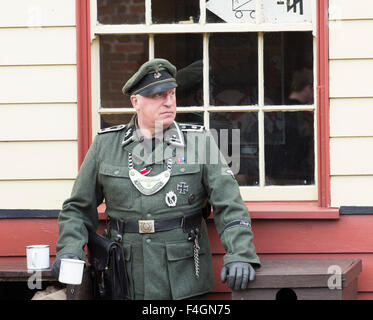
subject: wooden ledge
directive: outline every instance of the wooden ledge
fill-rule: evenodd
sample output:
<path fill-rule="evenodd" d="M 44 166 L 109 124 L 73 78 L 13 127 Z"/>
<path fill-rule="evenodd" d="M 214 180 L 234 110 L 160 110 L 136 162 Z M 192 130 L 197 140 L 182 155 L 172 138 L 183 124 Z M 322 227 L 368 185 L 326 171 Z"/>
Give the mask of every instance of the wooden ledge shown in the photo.
<path fill-rule="evenodd" d="M 318 202 L 316 201 L 266 201 L 264 202 L 245 202 L 248 208 L 250 215 L 252 219 L 339 219 L 339 208 L 329 208 L 319 207 Z"/>
<path fill-rule="evenodd" d="M 27 268 L 26 257 L 20 261 L 0 261 L 0 281 L 26 281 L 33 275 L 38 272 L 40 277 L 44 281 L 56 281 L 52 274 L 51 269 L 35 270 L 28 270 Z"/>
<path fill-rule="evenodd" d="M 232 295 L 232 300 L 332 300 L 357 299 L 357 285 L 358 277 L 362 270 L 362 263 L 361 259 L 261 259 L 262 265 L 256 272 L 256 276 L 254 281 L 250 283 L 248 288 L 244 290 L 233 290 Z"/>
<path fill-rule="evenodd" d="M 304 287 L 308 288 L 317 287 L 327 287 L 329 278 L 338 271 L 340 271 L 341 279 L 341 286 L 346 287 L 362 272 L 362 263 L 361 259 L 279 259 L 265 259 L 261 259 L 262 267 L 256 270 L 256 278 L 250 285 L 250 289 L 259 288 L 281 288 Z"/>

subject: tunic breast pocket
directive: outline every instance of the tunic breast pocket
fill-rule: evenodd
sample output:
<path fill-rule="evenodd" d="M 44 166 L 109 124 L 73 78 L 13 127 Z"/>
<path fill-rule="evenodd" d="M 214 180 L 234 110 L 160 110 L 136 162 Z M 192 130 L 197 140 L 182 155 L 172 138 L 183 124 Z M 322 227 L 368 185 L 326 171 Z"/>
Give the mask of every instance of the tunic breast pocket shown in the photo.
<path fill-rule="evenodd" d="M 129 177 L 129 171 L 127 167 L 116 166 L 107 164 L 102 164 L 100 167 L 99 172 L 101 183 L 103 187 L 103 191 L 106 203 L 111 206 L 115 207 L 126 208 L 133 208 L 133 193 L 132 188 L 131 181 Z"/>
<path fill-rule="evenodd" d="M 173 169 L 170 183 L 169 188 L 175 192 L 178 200 L 176 205 L 183 205 L 188 206 L 192 205 L 197 204 L 202 201 L 206 197 L 206 193 L 203 186 L 202 181 L 202 177 L 199 164 L 181 164 L 179 165 L 175 165 Z"/>

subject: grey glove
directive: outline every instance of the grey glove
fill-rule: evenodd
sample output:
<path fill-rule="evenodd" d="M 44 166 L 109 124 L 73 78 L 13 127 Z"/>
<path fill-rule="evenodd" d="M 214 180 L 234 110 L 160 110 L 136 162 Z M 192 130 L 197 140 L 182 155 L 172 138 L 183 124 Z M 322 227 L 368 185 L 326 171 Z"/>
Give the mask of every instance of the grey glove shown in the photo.
<path fill-rule="evenodd" d="M 66 254 L 62 255 L 55 260 L 52 266 L 52 275 L 57 279 L 59 278 L 60 268 L 61 263 L 61 259 L 70 259 L 81 260 L 76 255 L 72 254 Z"/>
<path fill-rule="evenodd" d="M 228 279 L 228 287 L 235 290 L 244 289 L 248 288 L 248 282 L 255 280 L 255 271 L 253 267 L 252 267 L 250 263 L 240 262 L 233 262 L 223 266 L 221 273 L 221 280 L 223 283 Z"/>

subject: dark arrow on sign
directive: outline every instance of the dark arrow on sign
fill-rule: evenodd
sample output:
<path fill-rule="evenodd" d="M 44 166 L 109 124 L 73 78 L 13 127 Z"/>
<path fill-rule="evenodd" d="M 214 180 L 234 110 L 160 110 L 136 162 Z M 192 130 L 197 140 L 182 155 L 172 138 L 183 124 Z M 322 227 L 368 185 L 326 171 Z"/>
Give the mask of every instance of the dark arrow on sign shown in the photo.
<path fill-rule="evenodd" d="M 289 12 L 292 8 L 294 13 L 296 13 L 297 8 L 296 10 L 298 3 L 299 5 L 299 14 L 302 15 L 303 15 L 303 0 L 293 0 L 293 4 L 291 6 L 290 4 L 290 0 L 287 0 L 287 12 Z"/>
<path fill-rule="evenodd" d="M 291 0 L 287 0 L 286 2 L 287 8 L 287 12 L 291 11 L 292 9 L 295 14 L 297 11 L 297 5 L 299 5 L 299 14 L 302 15 L 303 15 L 303 0 L 293 0 L 292 4 L 291 5 Z M 283 5 L 285 4 L 284 1 L 277 1 L 278 6 L 279 5 Z"/>

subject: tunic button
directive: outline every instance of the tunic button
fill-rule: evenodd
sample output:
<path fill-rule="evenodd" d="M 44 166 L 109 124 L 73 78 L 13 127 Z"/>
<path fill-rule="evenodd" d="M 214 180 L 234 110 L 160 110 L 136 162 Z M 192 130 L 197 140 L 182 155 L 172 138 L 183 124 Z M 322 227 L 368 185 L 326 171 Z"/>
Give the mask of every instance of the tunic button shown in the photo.
<path fill-rule="evenodd" d="M 119 174 L 119 170 L 118 169 L 114 171 L 114 174 L 117 175 Z"/>
<path fill-rule="evenodd" d="M 146 216 L 147 218 L 151 218 L 152 216 L 149 212 Z"/>
<path fill-rule="evenodd" d="M 192 204 L 195 199 L 195 195 L 193 194 L 191 194 L 188 199 L 188 203 L 191 204 Z"/>
<path fill-rule="evenodd" d="M 147 238 L 149 239 L 146 239 L 146 241 L 148 244 L 151 243 L 151 239 Z"/>

